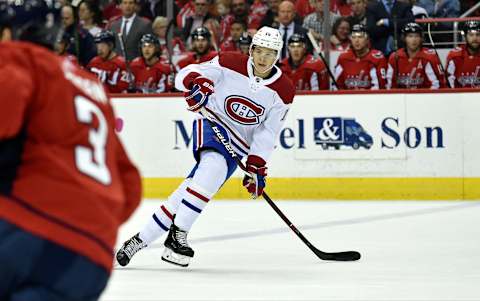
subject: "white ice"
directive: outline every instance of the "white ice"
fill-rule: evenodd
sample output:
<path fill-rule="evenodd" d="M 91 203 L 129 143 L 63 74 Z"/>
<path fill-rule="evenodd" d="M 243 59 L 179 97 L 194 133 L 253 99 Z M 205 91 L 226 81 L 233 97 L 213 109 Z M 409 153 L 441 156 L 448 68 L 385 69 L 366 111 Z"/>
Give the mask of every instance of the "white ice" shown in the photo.
<path fill-rule="evenodd" d="M 324 251 L 359 250 L 363 257 L 359 262 L 329 262 L 320 260 L 305 246 L 264 201 L 219 201 L 213 200 L 206 208 L 189 234 L 189 240 L 196 253 L 188 268 L 177 267 L 161 261 L 164 237 L 136 255 L 126 268 L 116 268 L 108 286 L 102 297 L 101 301 L 212 300 L 360 300 L 364 301 L 389 300 L 480 300 L 480 202 L 418 201 L 278 201 L 278 206 L 316 247 Z M 145 200 L 130 220 L 121 228 L 118 245 L 137 232 L 161 203 L 155 200 Z"/>

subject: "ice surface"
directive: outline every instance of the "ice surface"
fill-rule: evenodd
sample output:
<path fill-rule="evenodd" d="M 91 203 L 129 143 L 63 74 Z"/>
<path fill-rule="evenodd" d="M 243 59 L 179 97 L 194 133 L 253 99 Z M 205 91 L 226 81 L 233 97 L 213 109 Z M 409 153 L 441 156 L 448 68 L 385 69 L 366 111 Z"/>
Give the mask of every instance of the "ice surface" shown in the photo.
<path fill-rule="evenodd" d="M 325 251 L 359 250 L 363 257 L 359 262 L 330 262 L 318 260 L 264 201 L 212 201 L 197 221 L 189 235 L 189 240 L 196 253 L 188 268 L 177 267 L 161 261 L 164 237 L 136 255 L 127 268 L 115 268 L 108 287 L 102 296 L 101 301 L 206 300 L 351 300 L 480 300 L 480 202 L 396 201 L 282 201 L 277 203 L 280 208 L 316 247 Z M 120 231 L 118 245 L 139 230 L 161 202 L 156 200 L 145 200 L 132 218 Z"/>

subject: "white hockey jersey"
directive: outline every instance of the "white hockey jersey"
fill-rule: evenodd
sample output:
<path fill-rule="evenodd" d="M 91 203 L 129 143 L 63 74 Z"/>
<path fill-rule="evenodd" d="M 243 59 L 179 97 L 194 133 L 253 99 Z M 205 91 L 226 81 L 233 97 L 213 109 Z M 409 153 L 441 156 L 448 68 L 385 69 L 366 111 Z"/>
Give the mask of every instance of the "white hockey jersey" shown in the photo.
<path fill-rule="evenodd" d="M 214 81 L 214 91 L 205 107 L 229 133 L 230 142 L 238 154 L 242 156 L 251 155 L 259 156 L 266 162 L 274 149 L 275 143 L 295 94 L 295 89 L 292 83 L 275 65 L 275 74 L 266 80 L 253 75 L 252 59 L 247 56 L 229 52 L 223 52 L 210 61 L 200 64 L 189 65 L 178 72 L 174 85 L 178 90 L 185 91 L 195 76 L 201 75 Z"/>

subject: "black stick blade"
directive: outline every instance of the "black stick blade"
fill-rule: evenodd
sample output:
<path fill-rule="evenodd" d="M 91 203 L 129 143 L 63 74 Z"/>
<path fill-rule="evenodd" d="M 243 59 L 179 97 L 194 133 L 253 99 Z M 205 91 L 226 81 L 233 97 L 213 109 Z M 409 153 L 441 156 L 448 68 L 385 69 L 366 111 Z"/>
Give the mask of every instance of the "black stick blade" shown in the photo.
<path fill-rule="evenodd" d="M 328 252 L 323 252 L 317 249 L 316 248 L 315 253 L 319 258 L 323 260 L 338 261 L 356 261 L 360 259 L 361 258 L 361 254 L 359 252 L 355 251 L 335 252 L 330 253 Z"/>

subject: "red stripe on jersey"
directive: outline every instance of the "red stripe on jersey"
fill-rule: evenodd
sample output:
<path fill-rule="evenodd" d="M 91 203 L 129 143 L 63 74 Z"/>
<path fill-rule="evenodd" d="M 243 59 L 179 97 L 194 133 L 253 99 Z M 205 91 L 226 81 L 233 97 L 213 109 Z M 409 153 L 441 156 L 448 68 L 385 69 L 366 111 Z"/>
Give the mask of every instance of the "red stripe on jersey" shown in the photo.
<path fill-rule="evenodd" d="M 173 216 L 163 204 L 161 207 L 162 210 L 169 219 L 173 221 Z"/>
<path fill-rule="evenodd" d="M 205 202 L 208 202 L 209 200 L 208 198 L 193 190 L 188 187 L 187 187 L 186 191 Z"/>

